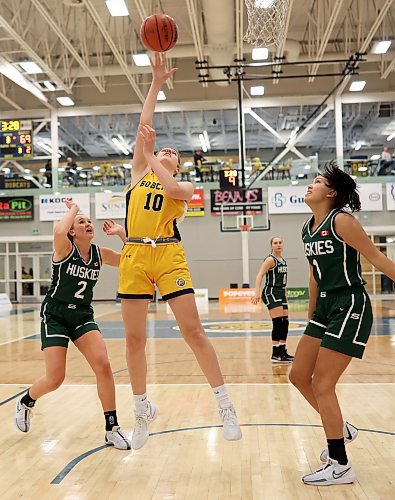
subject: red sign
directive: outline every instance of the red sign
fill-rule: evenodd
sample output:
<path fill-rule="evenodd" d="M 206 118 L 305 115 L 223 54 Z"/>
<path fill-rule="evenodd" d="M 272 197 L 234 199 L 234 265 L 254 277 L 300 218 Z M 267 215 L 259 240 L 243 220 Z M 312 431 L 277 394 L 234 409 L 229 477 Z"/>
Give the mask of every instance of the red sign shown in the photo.
<path fill-rule="evenodd" d="M 196 188 L 194 191 L 193 195 L 188 205 L 188 210 L 186 215 L 189 216 L 204 216 L 204 206 L 205 208 L 204 201 L 204 189 L 202 188 Z"/>

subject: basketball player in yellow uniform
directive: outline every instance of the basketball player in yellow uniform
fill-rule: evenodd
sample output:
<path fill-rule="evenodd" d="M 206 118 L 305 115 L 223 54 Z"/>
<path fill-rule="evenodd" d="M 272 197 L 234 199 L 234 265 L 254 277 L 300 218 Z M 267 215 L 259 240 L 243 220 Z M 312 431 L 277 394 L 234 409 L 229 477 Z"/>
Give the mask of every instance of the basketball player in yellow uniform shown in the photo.
<path fill-rule="evenodd" d="M 140 449 L 149 437 L 148 424 L 158 416 L 158 408 L 148 401 L 146 390 L 147 365 L 145 352 L 146 338 L 146 322 L 149 301 L 153 299 L 155 284 L 171 308 L 184 338 L 193 351 L 217 398 L 225 439 L 236 440 L 241 439 L 241 432 L 235 411 L 226 390 L 216 354 L 202 327 L 195 303 L 193 286 L 176 222 L 183 217 L 188 203 L 195 189 L 190 182 L 176 182 L 175 177 L 179 170 L 180 160 L 178 152 L 172 148 L 164 148 L 154 155 L 155 132 L 151 127 L 158 93 L 162 86 L 174 73 L 177 69 L 166 70 L 164 56 L 156 52 L 152 67 L 153 79 L 142 110 L 135 146 L 132 169 L 132 181 L 126 197 L 126 241 L 122 252 L 119 273 L 119 296 L 122 301 L 122 314 L 125 325 L 127 363 L 135 401 L 135 426 L 132 438 L 132 449 Z"/>

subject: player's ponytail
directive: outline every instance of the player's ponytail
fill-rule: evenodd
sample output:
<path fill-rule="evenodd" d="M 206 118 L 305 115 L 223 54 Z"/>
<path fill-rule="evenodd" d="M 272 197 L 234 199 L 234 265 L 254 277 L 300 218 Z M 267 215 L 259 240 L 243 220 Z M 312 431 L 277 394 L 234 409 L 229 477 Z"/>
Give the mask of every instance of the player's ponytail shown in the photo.
<path fill-rule="evenodd" d="M 357 189 L 357 185 L 353 178 L 339 168 L 339 167 L 335 161 L 331 161 L 324 166 L 322 175 L 326 180 L 329 187 L 336 191 L 334 207 L 340 209 L 347 207 L 353 212 L 361 210 L 361 203 Z"/>

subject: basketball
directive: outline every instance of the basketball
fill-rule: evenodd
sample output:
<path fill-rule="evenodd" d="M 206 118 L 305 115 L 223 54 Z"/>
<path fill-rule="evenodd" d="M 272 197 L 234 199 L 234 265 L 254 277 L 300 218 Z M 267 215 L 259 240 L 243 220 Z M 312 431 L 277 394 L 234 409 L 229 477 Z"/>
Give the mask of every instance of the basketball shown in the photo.
<path fill-rule="evenodd" d="M 174 19 L 167 15 L 163 14 L 154 14 L 145 19 L 141 26 L 140 32 L 142 43 L 148 49 L 157 52 L 163 52 L 167 51 L 173 47 L 177 41 L 178 35 L 178 28 Z"/>

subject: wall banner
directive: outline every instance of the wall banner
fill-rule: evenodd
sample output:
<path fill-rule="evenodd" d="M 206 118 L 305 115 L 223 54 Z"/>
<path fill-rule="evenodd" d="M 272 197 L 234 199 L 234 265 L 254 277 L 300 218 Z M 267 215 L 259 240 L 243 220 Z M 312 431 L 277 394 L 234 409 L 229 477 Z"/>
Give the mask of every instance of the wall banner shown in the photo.
<path fill-rule="evenodd" d="M 236 215 L 241 213 L 240 211 L 240 207 L 235 207 L 234 204 L 243 202 L 243 193 L 241 188 L 236 188 L 234 189 L 214 189 L 210 190 L 211 208 L 211 213 L 214 215 L 221 215 L 221 205 L 224 205 L 224 213 Z M 250 204 L 246 206 L 246 210 L 250 212 L 262 213 L 262 188 L 254 188 L 250 189 L 247 189 L 245 195 L 245 202 Z"/>
<path fill-rule="evenodd" d="M 90 198 L 89 194 L 61 194 L 57 195 L 40 195 L 39 216 L 40 221 L 54 221 L 59 220 L 69 211 L 64 203 L 67 198 L 71 198 L 74 202 L 78 204 L 80 208 L 80 212 L 90 217 Z"/>
<path fill-rule="evenodd" d="M 388 183 L 387 182 L 386 187 L 387 211 L 391 211 L 395 210 L 395 183 Z"/>
<path fill-rule="evenodd" d="M 2 195 L 0 198 L 0 221 L 6 222 L 10 221 L 25 220 L 34 220 L 34 196 L 25 196 L 21 195 L 19 196 L 3 197 Z"/>
<path fill-rule="evenodd" d="M 195 188 L 193 195 L 188 205 L 188 209 L 186 215 L 187 217 L 194 216 L 204 216 L 205 214 L 204 188 Z"/>
<path fill-rule="evenodd" d="M 361 203 L 361 211 L 383 211 L 383 205 L 382 184 L 378 183 L 371 184 L 365 183 L 363 184 L 358 184 L 358 192 L 360 197 Z"/>
<path fill-rule="evenodd" d="M 301 186 L 286 186 L 268 187 L 268 206 L 269 214 L 277 214 L 306 213 L 310 214 L 311 212 L 310 208 L 304 203 L 304 199 L 308 186 L 303 185 Z"/>
<path fill-rule="evenodd" d="M 101 192 L 96 192 L 95 195 L 95 213 L 96 219 L 125 219 L 126 215 L 126 193 L 118 192 L 107 193 Z"/>

